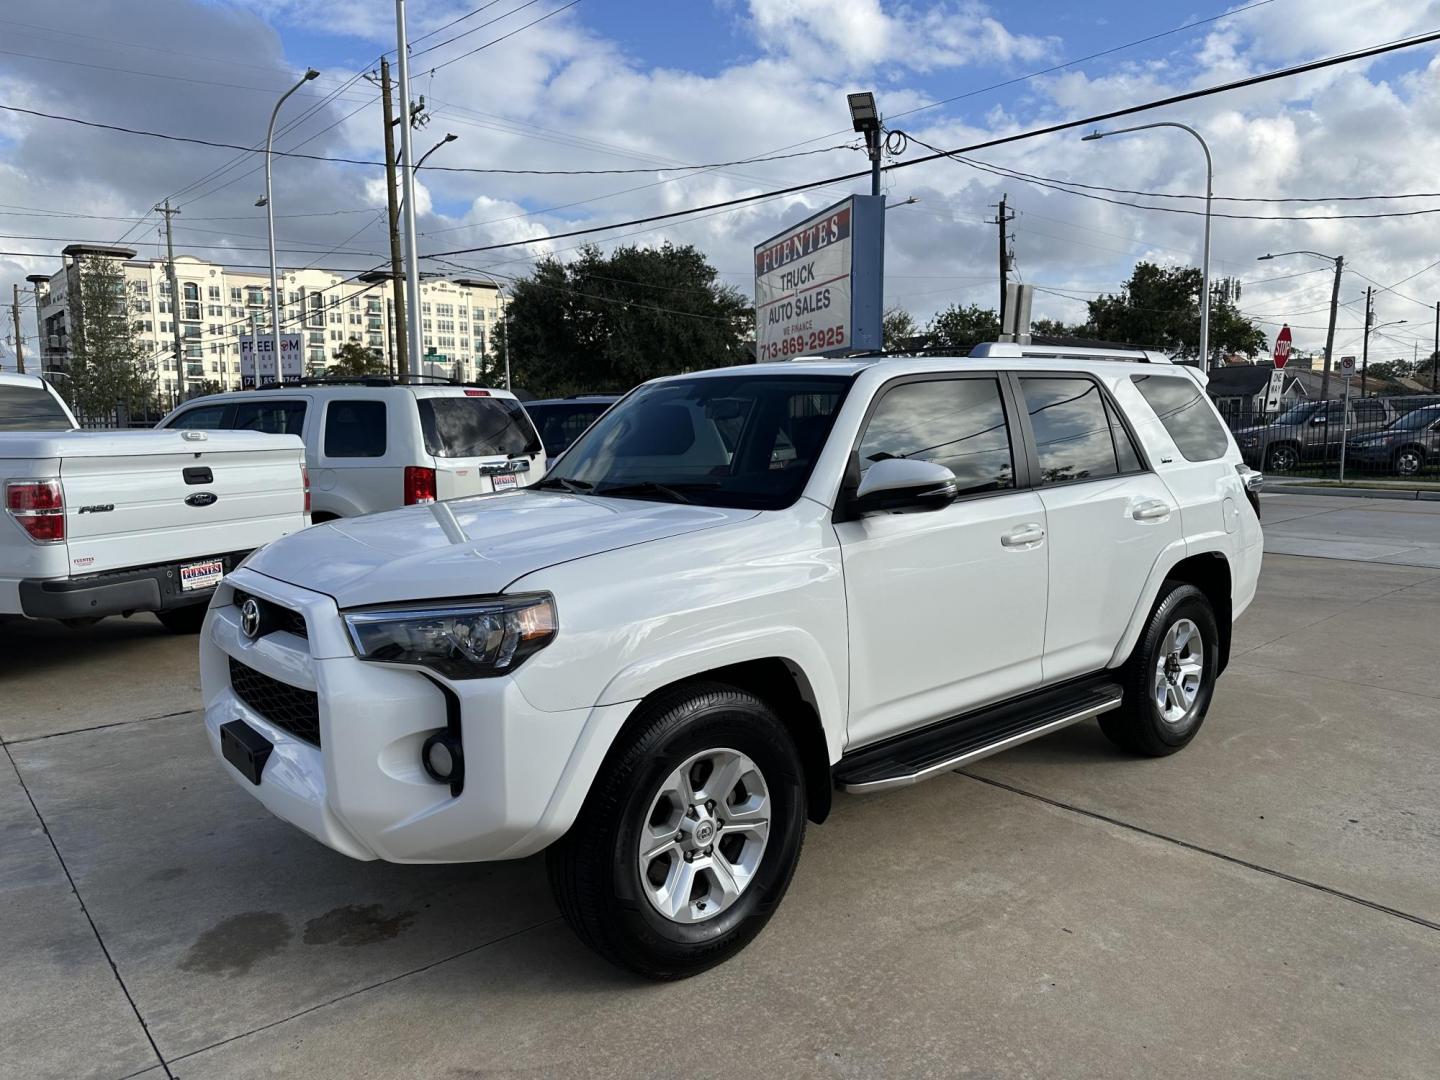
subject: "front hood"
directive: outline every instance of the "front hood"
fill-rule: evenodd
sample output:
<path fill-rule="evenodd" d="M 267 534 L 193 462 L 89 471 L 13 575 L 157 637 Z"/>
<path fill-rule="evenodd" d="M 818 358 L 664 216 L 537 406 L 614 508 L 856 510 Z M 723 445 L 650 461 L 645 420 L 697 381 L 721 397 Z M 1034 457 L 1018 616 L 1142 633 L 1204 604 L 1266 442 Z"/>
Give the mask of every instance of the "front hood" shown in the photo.
<path fill-rule="evenodd" d="M 514 580 L 545 567 L 612 550 L 751 519 L 756 511 L 544 492 L 519 491 L 417 506 L 314 526 L 266 545 L 246 565 L 262 574 L 332 596 L 341 607 L 499 593 Z"/>
<path fill-rule="evenodd" d="M 1378 433 L 1358 436 L 1351 436 L 1347 441 L 1351 447 L 1371 446 L 1380 446 L 1392 441 L 1396 441 L 1401 437 L 1393 433 Z"/>

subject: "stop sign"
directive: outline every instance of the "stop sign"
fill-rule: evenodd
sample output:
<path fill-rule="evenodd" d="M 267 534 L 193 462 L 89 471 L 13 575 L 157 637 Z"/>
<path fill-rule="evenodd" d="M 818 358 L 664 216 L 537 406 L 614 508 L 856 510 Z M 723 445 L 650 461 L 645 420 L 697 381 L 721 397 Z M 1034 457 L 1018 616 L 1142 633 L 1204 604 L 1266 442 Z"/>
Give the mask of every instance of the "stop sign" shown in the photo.
<path fill-rule="evenodd" d="M 1273 357 L 1275 369 L 1283 369 L 1288 360 L 1291 348 L 1292 338 L 1290 329 L 1286 323 L 1277 336 Z"/>

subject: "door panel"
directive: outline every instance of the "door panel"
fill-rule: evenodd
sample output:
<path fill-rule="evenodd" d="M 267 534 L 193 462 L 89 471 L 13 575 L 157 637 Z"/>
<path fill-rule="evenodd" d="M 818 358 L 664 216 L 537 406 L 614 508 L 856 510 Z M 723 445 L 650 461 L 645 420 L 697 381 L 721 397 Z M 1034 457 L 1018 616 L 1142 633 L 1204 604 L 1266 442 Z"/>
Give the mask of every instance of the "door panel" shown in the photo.
<path fill-rule="evenodd" d="M 859 475 L 875 461 L 899 456 L 942 463 L 956 475 L 962 498 L 939 511 L 873 514 L 835 524 L 844 561 L 851 653 L 851 705 L 848 734 L 851 746 L 874 741 L 1033 688 L 1040 681 L 1047 588 L 1045 514 L 1035 493 L 1016 490 L 1012 399 L 993 374 L 900 379 L 881 392 L 862 429 L 856 452 Z"/>

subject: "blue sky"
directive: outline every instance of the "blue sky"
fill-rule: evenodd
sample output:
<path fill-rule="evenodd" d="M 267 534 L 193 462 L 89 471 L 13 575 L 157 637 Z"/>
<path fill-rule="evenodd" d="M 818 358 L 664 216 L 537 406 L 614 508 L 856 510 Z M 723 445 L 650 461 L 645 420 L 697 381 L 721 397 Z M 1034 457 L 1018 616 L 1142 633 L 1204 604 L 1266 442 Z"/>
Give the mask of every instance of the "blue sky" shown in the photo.
<path fill-rule="evenodd" d="M 873 87 L 891 123 L 940 146 L 958 145 L 1400 37 L 1440 25 L 1440 0 L 1401 5 L 1385 0 L 1275 0 L 1257 7 L 1219 2 L 982 3 L 976 0 L 589 0 L 430 76 L 428 68 L 560 6 L 562 0 L 505 0 L 422 43 L 424 49 L 498 15 L 496 24 L 417 59 L 414 92 L 430 100 L 432 124 L 415 138 L 422 150 L 451 130 L 461 137 L 431 161 L 463 168 L 650 169 L 641 175 L 523 176 L 425 171 L 419 203 L 422 253 L 486 246 L 703 204 L 864 167 L 854 150 L 684 174 L 663 167 L 849 143 L 845 91 Z M 277 148 L 372 160 L 381 154 L 375 90 L 359 76 L 394 39 L 392 0 L 59 0 L 0 13 L 0 101 L 130 126 L 253 145 L 275 96 L 308 63 L 323 77 L 287 104 Z M 886 300 L 924 318 L 950 303 L 995 304 L 993 202 L 1009 194 L 1021 277 L 1041 287 L 1036 314 L 1079 319 L 1085 298 L 1118 288 L 1138 259 L 1177 263 L 1199 260 L 1197 219 L 1094 202 L 944 162 L 893 173 L 886 193 L 920 202 L 890 214 Z M 186 250 L 235 263 L 252 262 L 264 230 L 252 160 L 205 179 L 236 159 L 230 152 L 72 128 L 0 113 L 0 249 L 34 255 L 0 255 L 0 287 L 53 264 L 59 241 L 16 239 L 25 235 L 125 241 L 154 254 L 154 203 L 170 194 L 183 206 L 176 237 Z M 1432 191 L 1440 99 L 1431 48 L 1156 114 L 1200 127 L 1215 149 L 1217 193 L 1271 197 Z M 1328 296 L 1325 275 L 1254 260 L 1268 248 L 1344 251 L 1356 274 L 1345 281 L 1342 331 L 1359 324 L 1354 303 L 1369 280 L 1403 287 L 1381 293 L 1380 318 L 1421 321 L 1440 288 L 1428 218 L 1338 222 L 1216 221 L 1214 269 L 1247 281 L 1245 306 L 1273 333 L 1287 320 L 1305 348 Z M 360 268 L 385 247 L 376 169 L 279 158 L 275 168 L 280 237 L 292 261 Z M 1082 144 L 1072 132 L 985 153 L 989 164 L 1097 184 L 1176 194 L 1203 191 L 1199 153 L 1187 139 L 1157 135 Z M 731 284 L 748 291 L 748 251 L 756 240 L 861 185 L 843 185 L 680 223 L 597 235 L 599 244 L 696 243 Z M 569 257 L 577 241 L 556 241 L 465 255 L 463 262 L 500 275 L 524 274 L 541 254 Z M 1216 22 L 902 118 L 897 114 L 1216 15 Z M 479 6 L 482 0 L 410 0 L 412 39 Z"/>

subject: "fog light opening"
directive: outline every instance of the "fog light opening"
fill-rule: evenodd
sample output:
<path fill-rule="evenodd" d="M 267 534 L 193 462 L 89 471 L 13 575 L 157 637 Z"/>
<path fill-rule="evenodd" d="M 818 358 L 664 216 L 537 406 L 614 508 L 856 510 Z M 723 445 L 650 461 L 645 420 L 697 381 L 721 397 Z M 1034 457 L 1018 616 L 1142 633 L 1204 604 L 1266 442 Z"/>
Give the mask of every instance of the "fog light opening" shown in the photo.
<path fill-rule="evenodd" d="M 459 738 L 449 731 L 441 731 L 430 736 L 422 746 L 422 764 L 427 774 L 438 782 L 450 784 L 453 791 L 463 782 L 464 766 L 463 750 Z"/>

